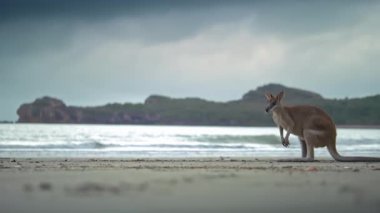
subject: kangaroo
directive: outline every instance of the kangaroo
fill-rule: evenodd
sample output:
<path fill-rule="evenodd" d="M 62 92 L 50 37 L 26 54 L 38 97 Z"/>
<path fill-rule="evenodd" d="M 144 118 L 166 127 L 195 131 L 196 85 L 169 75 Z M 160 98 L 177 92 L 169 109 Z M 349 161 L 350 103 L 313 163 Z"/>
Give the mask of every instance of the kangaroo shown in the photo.
<path fill-rule="evenodd" d="M 284 106 L 280 103 L 284 95 L 283 91 L 276 96 L 269 94 L 265 94 L 268 104 L 265 110 L 268 113 L 272 115 L 273 120 L 279 128 L 282 145 L 288 148 L 290 133 L 298 136 L 301 144 L 302 154 L 302 158 L 298 159 L 290 159 L 284 161 L 307 162 L 314 161 L 314 148 L 322 147 L 326 146 L 330 154 L 336 161 L 351 162 L 380 162 L 380 158 L 372 157 L 350 157 L 342 156 L 337 152 L 336 145 L 336 135 L 337 137 L 336 127 L 332 119 L 328 114 L 318 107 L 306 105 Z M 285 139 L 283 136 L 284 128 L 286 131 Z"/>

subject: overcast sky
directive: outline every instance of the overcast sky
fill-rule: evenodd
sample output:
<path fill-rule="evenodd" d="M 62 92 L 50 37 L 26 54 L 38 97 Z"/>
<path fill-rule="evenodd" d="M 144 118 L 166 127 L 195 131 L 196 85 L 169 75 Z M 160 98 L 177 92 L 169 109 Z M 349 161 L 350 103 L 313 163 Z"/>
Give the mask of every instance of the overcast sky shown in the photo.
<path fill-rule="evenodd" d="M 247 91 L 271 82 L 314 91 L 328 98 L 359 97 L 380 93 L 380 1 L 198 1 L 169 1 L 75 0 L 24 0 L 0 0 L 0 120 L 17 120 L 16 110 L 21 103 L 30 102 L 36 98 L 47 95 L 60 98 L 70 105 L 99 105 L 109 102 L 141 102 L 151 94 L 160 94 L 175 97 L 198 97 L 221 101 L 238 99 Z"/>

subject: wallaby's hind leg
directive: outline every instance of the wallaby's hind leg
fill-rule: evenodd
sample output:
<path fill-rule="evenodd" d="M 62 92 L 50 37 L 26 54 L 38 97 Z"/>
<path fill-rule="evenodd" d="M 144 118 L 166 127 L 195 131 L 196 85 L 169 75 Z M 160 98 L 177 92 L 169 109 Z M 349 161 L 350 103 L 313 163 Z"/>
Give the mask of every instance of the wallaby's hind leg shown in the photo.
<path fill-rule="evenodd" d="M 307 150 L 306 159 L 311 160 L 309 161 L 314 161 L 314 147 L 312 143 L 310 142 L 306 142 L 306 148 Z"/>
<path fill-rule="evenodd" d="M 302 158 L 306 158 L 307 154 L 307 149 L 305 140 L 303 138 L 299 137 L 299 139 L 301 147 L 302 154 Z"/>

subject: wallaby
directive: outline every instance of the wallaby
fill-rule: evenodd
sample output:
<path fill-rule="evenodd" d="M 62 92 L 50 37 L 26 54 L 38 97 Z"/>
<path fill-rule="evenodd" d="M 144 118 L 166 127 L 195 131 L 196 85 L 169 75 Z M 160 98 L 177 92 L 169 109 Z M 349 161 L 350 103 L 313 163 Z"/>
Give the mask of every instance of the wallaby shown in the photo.
<path fill-rule="evenodd" d="M 302 161 L 300 162 L 314 161 L 314 148 L 322 147 L 326 146 L 330 154 L 336 161 L 353 162 L 380 162 L 380 158 L 372 157 L 348 157 L 342 156 L 337 152 L 336 145 L 336 138 L 337 134 L 334 122 L 328 114 L 318 107 L 306 105 L 284 106 L 280 103 L 284 95 L 283 91 L 276 96 L 271 95 L 273 94 L 265 94 L 266 98 L 269 105 L 266 107 L 265 111 L 271 114 L 274 121 L 279 128 L 282 143 L 286 148 L 289 144 L 289 135 L 292 134 L 297 135 L 301 143 L 302 153 L 302 158 L 298 159 L 286 160 L 287 161 Z M 283 132 L 284 128 L 287 132 L 285 138 L 283 136 Z"/>

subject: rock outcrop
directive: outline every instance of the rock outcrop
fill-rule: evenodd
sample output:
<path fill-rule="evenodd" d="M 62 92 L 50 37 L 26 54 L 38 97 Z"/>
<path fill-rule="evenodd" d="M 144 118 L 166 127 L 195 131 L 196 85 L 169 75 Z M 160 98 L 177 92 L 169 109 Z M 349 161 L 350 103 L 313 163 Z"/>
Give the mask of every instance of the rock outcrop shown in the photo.
<path fill-rule="evenodd" d="M 33 103 L 21 105 L 17 111 L 19 118 L 18 122 L 39 123 L 67 123 L 73 121 L 68 109 L 66 105 L 60 100 L 55 98 L 47 97 L 36 99 Z"/>

